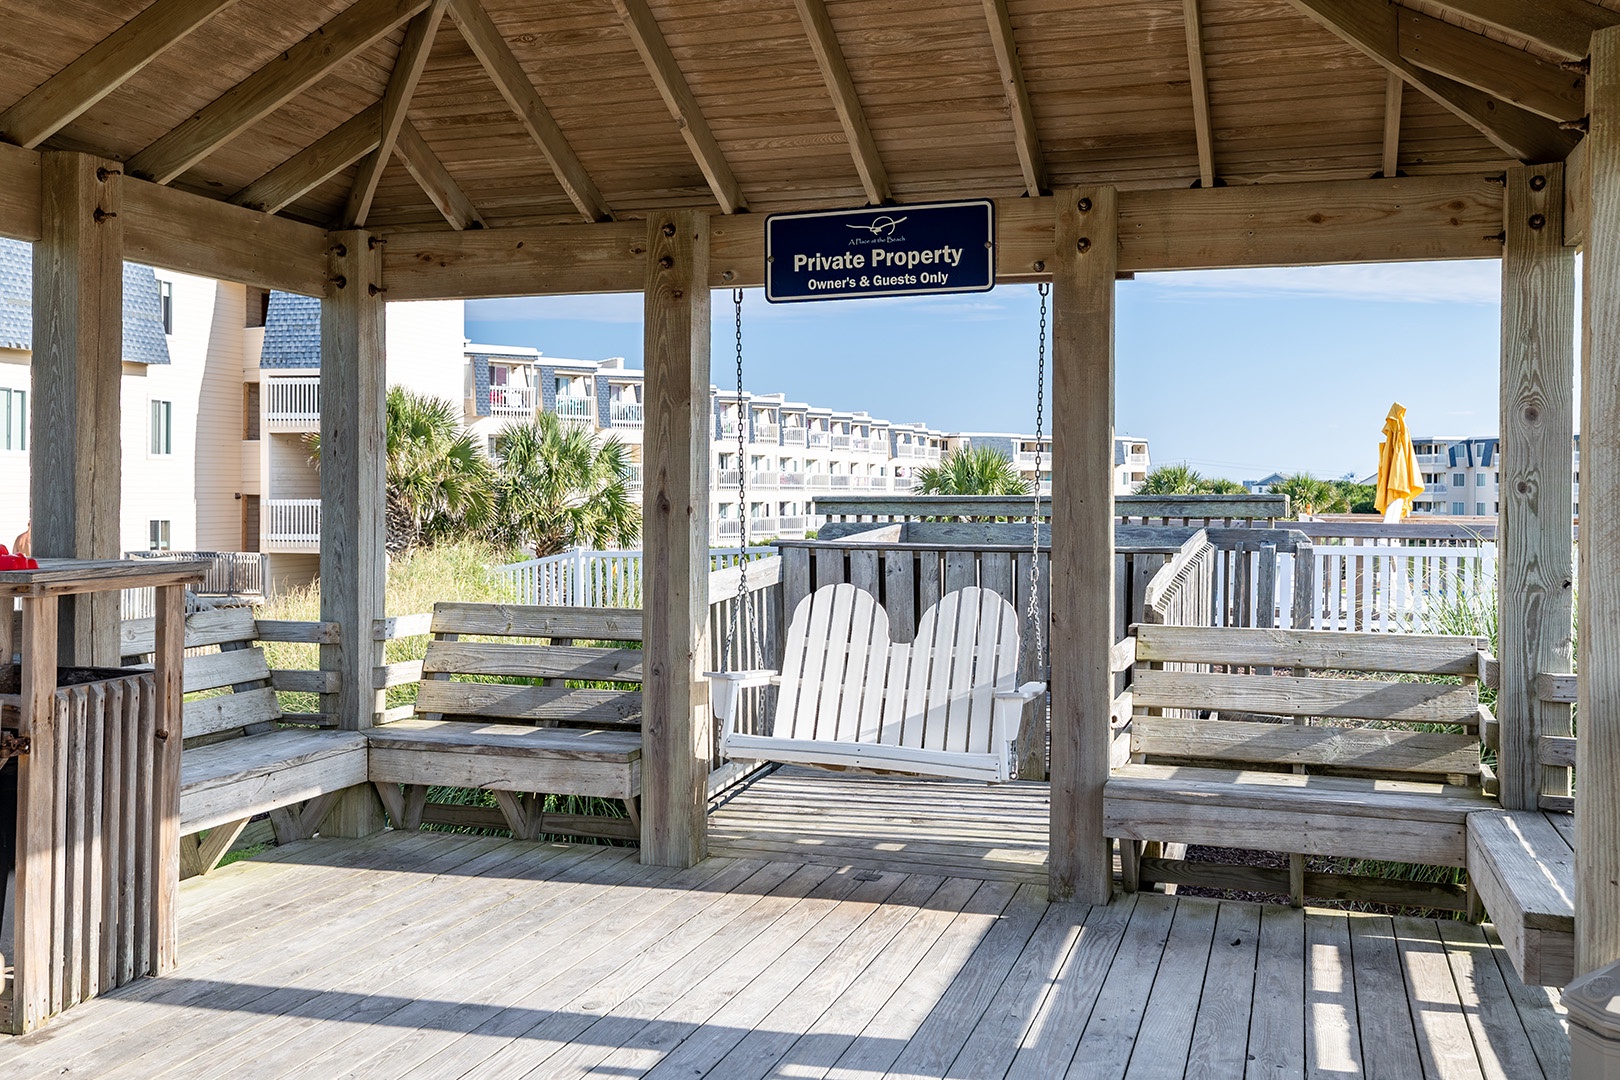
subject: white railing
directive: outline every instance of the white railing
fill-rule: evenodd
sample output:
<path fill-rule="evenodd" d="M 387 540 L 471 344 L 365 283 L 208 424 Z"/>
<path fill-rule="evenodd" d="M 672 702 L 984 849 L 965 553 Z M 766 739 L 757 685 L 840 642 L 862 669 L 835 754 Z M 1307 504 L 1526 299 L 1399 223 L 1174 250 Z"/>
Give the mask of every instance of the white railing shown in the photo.
<path fill-rule="evenodd" d="M 847 474 L 834 474 L 830 476 L 830 487 L 834 489 L 848 488 L 852 486 L 851 483 L 852 477 Z"/>
<path fill-rule="evenodd" d="M 298 499 L 272 500 L 263 502 L 263 539 L 268 544 L 319 544 L 321 531 L 321 499 Z"/>
<path fill-rule="evenodd" d="M 1039 455 L 1034 452 L 1020 452 L 1014 454 L 1014 464 L 1021 469 L 1032 469 L 1036 467 L 1038 456 L 1043 464 L 1049 465 L 1051 461 L 1051 452 L 1043 452 Z"/>
<path fill-rule="evenodd" d="M 850 449 L 852 442 L 851 436 L 843 434 L 832 434 L 830 444 L 833 449 Z"/>
<path fill-rule="evenodd" d="M 779 486 L 780 474 L 774 471 L 750 471 L 749 484 L 755 487 L 772 488 Z"/>
<path fill-rule="evenodd" d="M 797 446 L 806 446 L 806 431 L 801 427 L 788 427 L 783 430 L 782 441 L 784 445 Z"/>
<path fill-rule="evenodd" d="M 565 422 L 576 424 L 591 424 L 594 420 L 594 399 L 582 397 L 560 396 L 556 400 L 555 409 L 556 415 Z"/>
<path fill-rule="evenodd" d="M 1309 629 L 1368 630 L 1425 633 L 1467 632 L 1454 624 L 1458 617 L 1494 604 L 1497 560 L 1496 544 L 1487 541 L 1474 546 L 1443 547 L 1378 544 L 1315 545 L 1311 548 L 1312 600 Z M 1295 559 L 1282 559 L 1277 577 L 1281 625 L 1290 625 Z"/>
<path fill-rule="evenodd" d="M 735 469 L 723 469 L 716 472 L 715 484 L 721 488 L 727 490 L 736 488 L 740 482 L 740 471 Z"/>
<path fill-rule="evenodd" d="M 780 487 L 804 487 L 805 475 L 802 471 L 781 471 L 778 476 L 778 482 Z"/>
<path fill-rule="evenodd" d="M 272 427 L 301 428 L 320 424 L 320 376 L 267 377 L 264 386 L 266 423 Z"/>
<path fill-rule="evenodd" d="M 640 608 L 643 601 L 643 552 L 639 550 L 596 551 L 580 548 L 543 558 L 495 567 L 491 573 L 504 584 L 513 602 L 530 605 Z M 744 558 L 755 559 L 776 554 L 773 547 L 754 546 L 745 550 L 737 547 L 711 549 L 711 571 L 733 566 Z M 724 534 L 726 525 L 739 526 L 737 521 L 719 523 Z"/>
<path fill-rule="evenodd" d="M 778 529 L 777 519 L 773 517 L 758 517 L 750 519 L 750 536 L 770 536 L 775 535 Z"/>
<path fill-rule="evenodd" d="M 871 487 L 871 477 L 863 475 L 852 475 L 850 478 L 850 487 L 858 489 L 865 489 Z"/>
<path fill-rule="evenodd" d="M 500 416 L 531 416 L 535 409 L 535 388 L 526 386 L 491 386 L 489 390 L 491 415 Z"/>
<path fill-rule="evenodd" d="M 812 473 L 807 474 L 806 481 L 806 486 L 810 488 L 823 489 L 832 487 L 831 478 L 827 473 Z"/>
<path fill-rule="evenodd" d="M 857 451 L 868 451 L 871 447 L 872 442 L 870 438 L 861 436 L 854 436 L 851 440 L 851 449 Z"/>
<path fill-rule="evenodd" d="M 610 403 L 610 421 L 613 427 L 642 428 L 644 421 L 644 406 L 641 402 L 615 401 Z"/>
<path fill-rule="evenodd" d="M 628 466 L 627 473 L 626 491 L 633 494 L 641 492 L 643 487 L 643 466 L 638 464 Z"/>
<path fill-rule="evenodd" d="M 717 538 L 738 538 L 741 534 L 741 522 L 735 519 L 721 519 L 715 523 L 714 531 Z"/>
<path fill-rule="evenodd" d="M 815 447 L 828 447 L 830 437 L 828 433 L 823 431 L 812 431 L 808 433 L 808 445 Z"/>
<path fill-rule="evenodd" d="M 896 492 L 909 492 L 913 490 L 913 479 L 909 477 L 893 477 L 891 480 L 892 489 Z"/>
<path fill-rule="evenodd" d="M 780 534 L 787 538 L 797 538 L 789 534 L 802 534 L 806 527 L 806 518 L 802 516 L 784 516 L 778 519 L 778 529 Z"/>
<path fill-rule="evenodd" d="M 751 441 L 776 444 L 779 439 L 779 426 L 773 423 L 765 423 L 755 422 Z"/>

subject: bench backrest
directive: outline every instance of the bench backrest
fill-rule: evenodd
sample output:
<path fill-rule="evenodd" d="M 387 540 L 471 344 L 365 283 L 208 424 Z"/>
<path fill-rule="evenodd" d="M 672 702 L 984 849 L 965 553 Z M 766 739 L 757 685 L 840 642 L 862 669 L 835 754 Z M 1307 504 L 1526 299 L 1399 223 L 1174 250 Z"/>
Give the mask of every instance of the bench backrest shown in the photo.
<path fill-rule="evenodd" d="M 1143 625 L 1137 627 L 1131 750 L 1139 759 L 1176 759 L 1241 764 L 1303 765 L 1371 774 L 1479 775 L 1479 684 L 1487 642 L 1477 637 Z M 1450 676 L 1444 681 L 1413 681 L 1410 676 Z"/>
<path fill-rule="evenodd" d="M 995 691 L 1015 689 L 1019 657 L 1018 615 L 1007 601 L 991 591 L 972 586 L 948 593 L 922 615 L 914 643 L 892 642 L 888 616 L 871 593 L 846 583 L 820 588 L 798 603 L 787 633 L 774 732 L 777 737 L 870 743 L 974 753 L 992 752 L 992 716 Z"/>
<path fill-rule="evenodd" d="M 639 729 L 641 717 L 642 650 L 642 617 L 640 610 L 457 603 L 436 604 L 415 709 L 418 716 L 540 722 L 563 722 Z M 568 681 L 610 684 L 606 687 L 567 687 Z M 574 645 L 575 640 L 590 641 L 592 645 Z"/>
<path fill-rule="evenodd" d="M 183 707 L 183 734 L 186 741 L 268 730 L 283 719 L 266 659 L 257 639 L 257 625 L 251 607 L 235 607 L 195 612 L 186 617 L 183 692 L 188 696 Z M 155 619 L 125 620 L 121 634 L 121 653 L 126 656 L 145 655 L 155 649 Z M 209 691 L 228 691 L 193 697 Z"/>

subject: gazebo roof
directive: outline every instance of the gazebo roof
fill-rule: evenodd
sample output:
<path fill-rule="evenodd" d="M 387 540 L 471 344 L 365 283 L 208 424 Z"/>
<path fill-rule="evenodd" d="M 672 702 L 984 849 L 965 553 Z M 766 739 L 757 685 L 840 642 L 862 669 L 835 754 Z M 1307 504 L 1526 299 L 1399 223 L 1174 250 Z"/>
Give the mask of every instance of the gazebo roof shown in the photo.
<path fill-rule="evenodd" d="M 1620 22 L 1620 2 L 1477 0 L 1131 0 L 481 0 L 237 0 L 14 1 L 7 4 L 6 64 L 0 66 L 0 133 L 13 144 L 83 150 L 128 162 L 128 172 L 202 194 L 268 207 L 316 225 L 353 224 L 345 205 L 387 114 L 387 93 L 409 100 L 395 153 L 381 168 L 367 227 L 437 229 L 477 222 L 499 227 L 634 218 L 671 205 L 759 211 L 977 195 L 1015 196 L 1078 183 L 1111 183 L 1126 189 L 1366 178 L 1384 173 L 1388 138 L 1401 173 L 1482 173 L 1517 161 L 1562 160 L 1578 139 L 1582 75 L 1566 63 L 1584 54 L 1583 29 Z M 412 19 L 437 23 L 414 91 L 407 75 Z M 120 55 L 152 58 L 122 81 Z"/>

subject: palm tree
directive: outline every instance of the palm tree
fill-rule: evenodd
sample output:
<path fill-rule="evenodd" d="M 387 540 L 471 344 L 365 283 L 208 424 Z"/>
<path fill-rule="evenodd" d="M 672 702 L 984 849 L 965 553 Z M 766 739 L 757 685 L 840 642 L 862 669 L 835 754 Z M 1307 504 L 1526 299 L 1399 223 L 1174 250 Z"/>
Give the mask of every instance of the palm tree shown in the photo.
<path fill-rule="evenodd" d="M 487 525 L 493 505 L 492 471 L 475 438 L 461 427 L 457 408 L 451 402 L 396 386 L 387 391 L 385 421 L 386 549 L 394 552 L 462 537 Z M 308 438 L 311 460 L 319 466 L 321 444 L 317 434 Z"/>
<path fill-rule="evenodd" d="M 914 490 L 920 494 L 947 495 L 982 495 L 1013 496 L 1030 494 L 1033 489 L 1032 482 L 1021 476 L 1009 456 L 992 447 L 960 447 L 946 455 L 938 464 L 918 469 L 914 476 Z"/>
<path fill-rule="evenodd" d="M 639 539 L 641 526 L 640 502 L 629 493 L 633 467 L 626 447 L 614 437 L 598 445 L 592 432 L 562 423 L 553 413 L 538 413 L 530 423 L 511 424 L 497 436 L 495 475 L 496 528 L 502 540 L 532 550 L 537 558 L 552 555 L 576 546 L 600 548 L 633 546 Z"/>
<path fill-rule="evenodd" d="M 1302 514 L 1319 514 L 1348 512 L 1348 504 L 1341 489 L 1333 482 L 1316 478 L 1307 472 L 1288 476 L 1271 486 L 1272 493 L 1289 495 L 1292 514 L 1296 517 Z"/>
<path fill-rule="evenodd" d="M 1205 481 L 1199 473 L 1184 463 L 1161 466 L 1150 471 L 1135 489 L 1135 494 L 1154 495 L 1189 495 L 1206 493 Z"/>
<path fill-rule="evenodd" d="M 1224 478 L 1214 478 L 1204 481 L 1203 487 L 1204 493 L 1222 495 L 1238 495 L 1247 494 L 1248 490 L 1242 483 Z"/>

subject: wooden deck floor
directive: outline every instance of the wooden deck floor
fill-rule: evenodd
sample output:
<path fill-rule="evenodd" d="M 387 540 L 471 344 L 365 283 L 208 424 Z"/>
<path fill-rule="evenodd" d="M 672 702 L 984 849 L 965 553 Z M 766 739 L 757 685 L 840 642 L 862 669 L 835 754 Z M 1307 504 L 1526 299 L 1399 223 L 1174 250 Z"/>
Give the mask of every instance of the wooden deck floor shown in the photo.
<path fill-rule="evenodd" d="M 39 1034 L 0 1043 L 0 1075 L 7 1077 L 337 1078 L 800 1077 L 1194 1077 L 1564 1078 L 1568 1036 L 1548 992 L 1523 988 L 1480 928 L 1146 895 L 1095 908 L 1046 904 L 1040 885 L 928 873 L 880 872 L 815 863 L 716 858 L 686 872 L 638 865 L 631 850 L 390 832 L 364 841 L 310 840 L 182 886 L 182 969 L 91 1002 Z"/>

